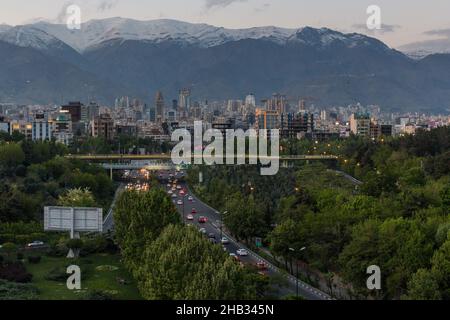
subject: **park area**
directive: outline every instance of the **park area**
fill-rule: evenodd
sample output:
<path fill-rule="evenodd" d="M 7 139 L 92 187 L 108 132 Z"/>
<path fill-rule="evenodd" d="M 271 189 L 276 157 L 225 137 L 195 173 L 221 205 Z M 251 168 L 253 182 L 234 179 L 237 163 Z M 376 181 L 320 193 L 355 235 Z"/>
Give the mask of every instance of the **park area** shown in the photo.
<path fill-rule="evenodd" d="M 95 254 L 75 260 L 70 260 L 63 257 L 50 257 L 44 256 L 39 264 L 35 264 L 26 262 L 25 265 L 29 273 L 33 275 L 31 284 L 38 290 L 38 299 L 49 300 L 77 300 L 81 299 L 98 300 L 132 300 L 141 299 L 140 295 L 132 277 L 125 269 L 121 263 L 119 255 L 103 253 L 105 254 Z M 72 264 L 80 266 L 81 272 L 81 290 L 69 290 L 66 285 L 67 278 L 71 275 L 66 273 L 67 266 Z"/>

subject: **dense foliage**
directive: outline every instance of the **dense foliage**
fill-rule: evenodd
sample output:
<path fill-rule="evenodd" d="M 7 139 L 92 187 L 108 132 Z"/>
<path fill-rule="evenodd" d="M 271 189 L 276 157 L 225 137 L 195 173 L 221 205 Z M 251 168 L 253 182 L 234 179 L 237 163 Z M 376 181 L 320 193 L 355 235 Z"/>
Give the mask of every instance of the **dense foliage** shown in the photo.
<path fill-rule="evenodd" d="M 264 282 L 253 273 L 241 267 L 218 246 L 211 243 L 195 229 L 181 224 L 181 217 L 163 190 L 154 188 L 145 193 L 133 191 L 124 192 L 118 200 L 114 214 L 114 218 L 116 226 L 116 236 L 121 248 L 125 263 L 132 272 L 137 280 L 142 296 L 148 299 L 255 299 L 259 293 L 264 291 Z"/>
<path fill-rule="evenodd" d="M 55 205 L 59 196 L 71 188 L 88 188 L 94 194 L 95 205 L 108 207 L 114 191 L 113 183 L 102 168 L 84 162 L 69 160 L 63 157 L 67 151 L 66 147 L 52 141 L 40 142 L 34 142 L 26 140 L 21 137 L 13 137 L 3 134 L 0 138 L 0 222 L 35 221 L 41 221 L 43 205 Z"/>
<path fill-rule="evenodd" d="M 222 211 L 228 211 L 224 218 L 227 228 L 240 239 L 250 240 L 255 237 L 264 237 L 274 255 L 283 259 L 286 263 L 295 258 L 306 261 L 310 266 L 320 270 L 325 274 L 336 274 L 352 285 L 351 294 L 384 298 L 424 299 L 429 298 L 449 299 L 450 282 L 447 276 L 450 272 L 449 236 L 450 224 L 450 127 L 445 127 L 411 136 L 375 141 L 354 137 L 348 139 L 325 142 L 304 140 L 282 142 L 282 152 L 294 154 L 334 154 L 339 156 L 337 168 L 354 176 L 364 183 L 359 185 L 339 172 L 334 170 L 337 164 L 321 163 L 302 164 L 290 169 L 282 168 L 276 177 L 260 177 L 257 168 L 248 166 L 234 167 L 223 166 L 194 168 L 189 172 L 189 182 L 199 196 Z M 382 291 L 367 291 L 366 283 L 367 277 L 366 270 L 371 265 L 379 265 L 382 273 Z M 203 175 L 203 182 L 199 184 L 198 175 L 200 169 Z M 289 248 L 297 248 L 294 254 Z M 303 252 L 297 249 L 308 248 Z"/>

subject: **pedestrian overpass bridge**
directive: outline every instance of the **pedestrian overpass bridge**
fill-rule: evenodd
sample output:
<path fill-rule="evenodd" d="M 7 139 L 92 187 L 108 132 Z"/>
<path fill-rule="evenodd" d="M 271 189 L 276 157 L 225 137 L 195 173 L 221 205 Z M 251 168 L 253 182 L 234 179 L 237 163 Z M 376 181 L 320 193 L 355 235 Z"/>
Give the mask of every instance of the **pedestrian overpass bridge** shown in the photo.
<path fill-rule="evenodd" d="M 108 162 L 142 160 L 164 160 L 169 161 L 173 160 L 171 154 L 159 154 L 139 155 L 117 154 L 111 154 L 107 155 L 67 155 L 66 158 L 70 159 L 74 159 L 90 161 L 106 161 Z M 247 159 L 273 160 L 286 161 L 304 161 L 327 160 L 337 160 L 338 157 L 334 155 L 292 155 L 270 156 L 248 155 L 249 154 L 245 155 L 246 160 Z M 210 156 L 199 156 L 194 155 L 191 160 L 199 159 L 204 159 L 213 158 Z"/>
<path fill-rule="evenodd" d="M 138 170 L 145 169 L 150 171 L 183 170 L 188 168 L 189 164 L 175 165 L 172 161 L 171 153 L 167 154 L 132 155 L 128 154 L 86 155 L 67 155 L 66 158 L 70 159 L 88 161 L 97 163 L 105 169 L 110 171 L 111 178 L 113 170 Z M 278 160 L 281 168 L 288 168 L 293 167 L 294 163 L 298 161 L 322 161 L 326 160 L 333 161 L 337 161 L 339 157 L 332 155 L 291 155 L 271 156 L 247 155 L 244 157 L 248 160 L 263 160 L 265 161 Z M 203 164 L 204 159 L 213 158 L 210 156 L 194 156 L 190 159 L 193 163 L 200 158 Z M 226 159 L 224 157 L 224 163 L 226 163 Z"/>

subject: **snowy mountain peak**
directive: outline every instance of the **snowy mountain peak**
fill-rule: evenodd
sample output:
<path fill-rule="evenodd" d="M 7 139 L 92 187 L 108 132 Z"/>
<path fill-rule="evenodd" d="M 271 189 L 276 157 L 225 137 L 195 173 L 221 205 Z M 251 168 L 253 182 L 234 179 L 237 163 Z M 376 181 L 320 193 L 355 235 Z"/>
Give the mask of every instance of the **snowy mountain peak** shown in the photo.
<path fill-rule="evenodd" d="M 144 21 L 116 17 L 99 20 L 92 20 L 82 24 L 81 30 L 69 30 L 65 25 L 53 24 L 43 21 L 29 25 L 10 29 L 6 28 L 2 31 L 0 26 L 0 38 L 17 44 L 24 45 L 28 44 L 35 47 L 41 46 L 55 38 L 60 40 L 79 52 L 85 51 L 111 40 L 119 39 L 124 40 L 143 40 L 152 41 L 156 43 L 169 40 L 202 47 L 211 47 L 234 41 L 246 39 L 265 39 L 282 45 L 291 41 L 304 43 L 310 45 L 326 46 L 339 40 L 349 46 L 354 46 L 360 44 L 362 39 L 369 39 L 365 36 L 354 34 L 345 34 L 325 28 L 317 29 L 310 27 L 306 27 L 298 29 L 290 29 L 271 26 L 240 29 L 229 29 L 203 24 L 197 24 L 167 19 Z M 30 32 L 29 36 L 24 34 Z M 36 40 L 41 37 L 41 41 Z"/>
<path fill-rule="evenodd" d="M 57 38 L 37 28 L 30 26 L 18 26 L 14 27 L 10 27 L 0 28 L 0 40 L 22 47 L 30 47 L 38 49 L 46 49 L 55 44 L 61 41 L 57 39 Z"/>

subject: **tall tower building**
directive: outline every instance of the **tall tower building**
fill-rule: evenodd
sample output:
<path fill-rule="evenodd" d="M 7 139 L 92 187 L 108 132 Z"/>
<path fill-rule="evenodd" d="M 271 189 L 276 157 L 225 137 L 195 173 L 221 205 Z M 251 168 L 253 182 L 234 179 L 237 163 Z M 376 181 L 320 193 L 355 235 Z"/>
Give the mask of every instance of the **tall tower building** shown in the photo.
<path fill-rule="evenodd" d="M 351 115 L 350 120 L 350 129 L 353 134 L 362 136 L 367 137 L 371 136 L 370 135 L 370 130 L 371 122 L 370 115 L 366 113 L 355 113 Z"/>
<path fill-rule="evenodd" d="M 266 107 L 266 109 L 272 111 L 277 111 L 279 114 L 287 112 L 286 111 L 287 104 L 287 100 L 286 96 L 278 93 L 274 93 L 272 96 L 272 99 L 267 100 Z"/>
<path fill-rule="evenodd" d="M 245 106 L 248 107 L 256 107 L 256 99 L 254 94 L 250 94 L 246 96 L 245 101 Z"/>
<path fill-rule="evenodd" d="M 160 123 L 164 122 L 165 118 L 165 110 L 164 99 L 161 91 L 158 91 L 156 94 L 155 100 L 156 112 L 156 122 Z"/>
<path fill-rule="evenodd" d="M 180 118 L 186 118 L 189 110 L 191 106 L 191 92 L 189 89 L 185 88 L 181 90 L 180 90 L 178 103 L 179 113 Z"/>

